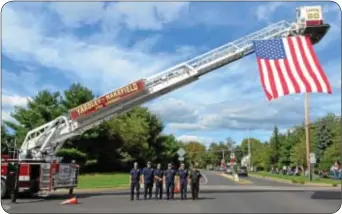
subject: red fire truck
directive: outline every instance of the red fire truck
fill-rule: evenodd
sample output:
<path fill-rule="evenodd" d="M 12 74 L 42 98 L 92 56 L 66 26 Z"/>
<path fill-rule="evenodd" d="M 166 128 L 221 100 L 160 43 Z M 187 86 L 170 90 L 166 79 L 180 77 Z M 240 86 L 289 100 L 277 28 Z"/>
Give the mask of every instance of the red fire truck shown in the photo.
<path fill-rule="evenodd" d="M 82 105 L 70 110 L 68 115 L 63 115 L 47 123 L 28 132 L 16 156 L 12 158 L 3 154 L 1 162 L 1 198 L 12 192 L 13 188 L 20 192 L 25 191 L 31 193 L 37 193 L 41 191 L 49 192 L 61 188 L 67 188 L 71 194 L 77 185 L 78 165 L 74 163 L 62 163 L 61 158 L 56 157 L 56 153 L 63 145 L 66 140 L 79 135 L 113 117 L 130 109 L 195 81 L 201 76 L 227 64 L 240 59 L 254 52 L 253 41 L 257 40 L 281 38 L 298 35 L 308 35 L 314 45 L 324 37 L 330 26 L 324 23 L 320 6 L 297 7 L 297 21 L 291 23 L 283 21 L 270 25 L 258 31 L 205 53 L 190 60 L 182 63 L 146 79 L 141 79 Z M 14 174 L 18 184 L 13 186 L 13 178 Z M 19 166 L 13 171 L 13 165 Z"/>

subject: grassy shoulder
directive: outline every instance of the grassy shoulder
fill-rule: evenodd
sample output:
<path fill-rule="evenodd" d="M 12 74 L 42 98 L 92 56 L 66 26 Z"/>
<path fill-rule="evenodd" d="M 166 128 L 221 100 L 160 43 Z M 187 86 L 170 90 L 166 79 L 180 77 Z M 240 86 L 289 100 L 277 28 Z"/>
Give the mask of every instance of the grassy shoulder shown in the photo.
<path fill-rule="evenodd" d="M 128 187 L 129 185 L 129 174 L 127 173 L 101 173 L 97 174 L 88 174 L 80 175 L 78 181 L 78 189 L 86 189 L 105 188 L 115 188 Z"/>
<path fill-rule="evenodd" d="M 326 179 L 322 178 L 314 177 L 311 182 L 307 177 L 303 176 L 294 176 L 278 174 L 272 174 L 268 172 L 251 172 L 248 174 L 252 175 L 256 175 L 258 176 L 265 177 L 274 178 L 278 180 L 283 180 L 288 181 L 294 183 L 302 184 L 309 183 L 326 184 L 330 184 L 334 186 L 337 185 L 341 185 L 341 181 L 339 180 Z"/>

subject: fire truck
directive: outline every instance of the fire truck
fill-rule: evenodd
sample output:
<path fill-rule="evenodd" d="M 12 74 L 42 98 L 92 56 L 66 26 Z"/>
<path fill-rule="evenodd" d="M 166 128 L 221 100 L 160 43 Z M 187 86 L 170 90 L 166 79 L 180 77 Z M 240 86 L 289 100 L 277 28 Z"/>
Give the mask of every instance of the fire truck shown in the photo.
<path fill-rule="evenodd" d="M 330 25 L 323 22 L 322 6 L 304 6 L 296 8 L 296 21 L 291 22 L 281 21 L 270 25 L 260 30 L 207 52 L 192 59 L 179 64 L 148 78 L 137 80 L 123 87 L 69 110 L 68 115 L 63 115 L 47 123 L 28 132 L 18 151 L 18 155 L 11 158 L 3 156 L 1 163 L 1 194 L 2 198 L 13 192 L 21 192 L 25 191 L 34 194 L 40 192 L 50 192 L 62 188 L 68 189 L 71 195 L 78 182 L 79 166 L 75 163 L 62 163 L 61 158 L 56 156 L 57 151 L 61 148 L 66 140 L 82 134 L 88 130 L 130 109 L 198 80 L 201 76 L 242 58 L 254 52 L 253 41 L 288 37 L 300 35 L 309 36 L 313 44 L 318 43 L 328 32 Z M 16 174 L 15 185 L 11 184 L 9 177 Z"/>

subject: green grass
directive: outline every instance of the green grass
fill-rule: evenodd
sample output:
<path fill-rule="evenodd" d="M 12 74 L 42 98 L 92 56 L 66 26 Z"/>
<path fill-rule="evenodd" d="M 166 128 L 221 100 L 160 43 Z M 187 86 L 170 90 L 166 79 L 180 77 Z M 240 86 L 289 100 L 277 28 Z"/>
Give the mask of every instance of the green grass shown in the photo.
<path fill-rule="evenodd" d="M 107 188 L 128 187 L 129 183 L 129 174 L 127 173 L 113 173 L 109 174 L 90 174 L 80 175 L 79 177 L 78 184 L 78 188 L 81 189 L 105 188 Z"/>
<path fill-rule="evenodd" d="M 260 176 L 269 177 L 287 180 L 292 182 L 293 183 L 297 183 L 301 184 L 308 183 L 321 183 L 326 184 L 337 185 L 341 184 L 341 181 L 337 180 L 328 179 L 320 178 L 316 178 L 314 177 L 311 182 L 310 182 L 308 178 L 304 176 L 295 176 L 276 174 L 272 174 L 268 172 L 251 172 L 250 174 L 258 175 Z"/>

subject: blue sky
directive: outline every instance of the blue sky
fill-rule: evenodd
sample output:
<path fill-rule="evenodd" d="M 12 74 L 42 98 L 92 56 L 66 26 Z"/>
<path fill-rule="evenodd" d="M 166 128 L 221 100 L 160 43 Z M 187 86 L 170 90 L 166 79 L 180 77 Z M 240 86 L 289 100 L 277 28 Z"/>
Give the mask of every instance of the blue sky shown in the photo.
<path fill-rule="evenodd" d="M 13 120 L 10 115 L 14 105 L 25 105 L 29 97 L 35 95 L 39 90 L 48 89 L 61 91 L 69 87 L 72 82 L 80 82 L 100 95 L 126 84 L 131 81 L 158 73 L 169 67 L 239 38 L 280 20 L 295 21 L 295 8 L 300 5 L 314 5 L 318 3 L 262 2 L 172 2 L 168 3 L 150 2 L 131 3 L 125 2 L 116 3 L 88 2 L 58 2 L 54 3 L 40 2 L 10 2 L 5 5 L 2 11 L 2 119 Z M 271 102 L 267 101 L 260 83 L 254 54 L 228 65 L 204 76 L 198 81 L 146 104 L 153 112 L 161 116 L 165 123 L 165 133 L 171 133 L 183 140 L 198 140 L 204 143 L 221 140 L 230 137 L 239 142 L 248 135 L 247 129 L 252 129 L 249 135 L 267 141 L 275 124 L 283 130 L 304 121 L 304 96 L 300 94 L 284 97 Z M 325 21 L 331 25 L 329 33 L 315 48 L 322 65 L 333 88 L 333 95 L 315 94 L 311 96 L 310 119 L 312 120 L 329 112 L 341 114 L 341 11 L 334 2 L 322 3 Z"/>

